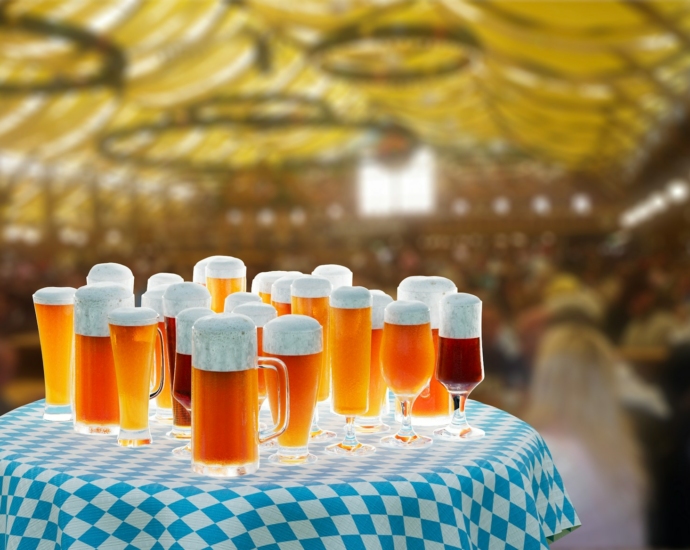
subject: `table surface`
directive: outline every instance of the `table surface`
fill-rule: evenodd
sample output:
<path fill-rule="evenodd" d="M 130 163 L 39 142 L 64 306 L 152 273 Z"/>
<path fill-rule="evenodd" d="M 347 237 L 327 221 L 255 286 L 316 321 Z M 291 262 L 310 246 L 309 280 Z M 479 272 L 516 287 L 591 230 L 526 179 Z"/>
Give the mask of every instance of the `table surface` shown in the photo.
<path fill-rule="evenodd" d="M 580 524 L 544 441 L 532 427 L 502 411 L 470 400 L 468 407 L 468 420 L 488 433 L 482 440 L 456 443 L 438 440 L 423 450 L 402 450 L 378 446 L 376 453 L 360 458 L 325 455 L 323 443 L 309 446 L 319 461 L 307 466 L 281 466 L 265 461 L 272 450 L 262 451 L 261 468 L 256 474 L 234 479 L 207 478 L 191 472 L 189 463 L 172 458 L 170 451 L 180 443 L 163 438 L 169 426 L 152 423 L 153 446 L 135 449 L 120 448 L 113 438 L 74 434 L 71 424 L 42 421 L 42 400 L 0 416 L 0 472 L 3 476 L 0 497 L 0 548 L 242 548 L 544 548 Z M 320 404 L 321 426 L 342 434 L 343 421 Z M 381 435 L 362 435 L 360 439 L 376 445 Z M 433 428 L 418 427 L 416 431 L 430 436 Z M 395 429 L 399 425 L 389 416 L 386 421 Z"/>

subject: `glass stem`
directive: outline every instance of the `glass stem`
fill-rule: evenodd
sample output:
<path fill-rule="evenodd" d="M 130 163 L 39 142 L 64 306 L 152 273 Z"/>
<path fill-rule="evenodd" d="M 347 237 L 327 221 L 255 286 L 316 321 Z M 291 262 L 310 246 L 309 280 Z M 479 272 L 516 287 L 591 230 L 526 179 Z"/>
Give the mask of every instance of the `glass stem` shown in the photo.
<path fill-rule="evenodd" d="M 408 399 L 401 400 L 401 406 L 402 424 L 400 429 L 398 433 L 399 436 L 405 437 L 414 436 L 414 431 L 412 427 L 411 415 L 412 401 Z"/>
<path fill-rule="evenodd" d="M 459 405 L 454 414 L 451 423 L 449 427 L 451 432 L 458 433 L 470 427 L 466 419 L 465 408 L 469 392 L 462 392 L 457 394 Z"/>
<path fill-rule="evenodd" d="M 342 443 L 344 446 L 353 447 L 358 444 L 355 433 L 355 428 L 354 424 L 355 416 L 347 416 L 346 419 L 345 432 L 345 436 Z"/>

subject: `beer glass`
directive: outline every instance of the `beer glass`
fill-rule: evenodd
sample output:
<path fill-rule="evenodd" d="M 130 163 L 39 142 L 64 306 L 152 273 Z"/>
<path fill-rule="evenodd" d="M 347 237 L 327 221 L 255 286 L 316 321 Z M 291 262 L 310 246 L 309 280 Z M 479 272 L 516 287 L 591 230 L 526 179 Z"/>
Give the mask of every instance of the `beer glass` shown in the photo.
<path fill-rule="evenodd" d="M 365 287 L 342 286 L 331 293 L 328 337 L 331 368 L 332 397 L 331 408 L 333 412 L 346 417 L 345 436 L 342 442 L 330 445 L 325 450 L 330 453 L 348 455 L 362 455 L 375 452 L 375 447 L 357 442 L 354 425 L 355 417 L 367 412 L 368 408 L 370 373 L 372 321 L 372 295 Z"/>
<path fill-rule="evenodd" d="M 444 296 L 457 293 L 457 289 L 454 283 L 447 278 L 435 276 L 414 276 L 404 279 L 399 285 L 397 295 L 399 300 L 407 301 L 417 300 L 426 304 L 430 310 L 431 326 L 436 358 L 438 357 L 438 335 L 440 319 L 440 305 Z M 443 426 L 449 422 L 453 411 L 453 401 L 445 387 L 440 383 L 434 373 L 429 385 L 415 401 L 414 406 L 413 421 L 415 425 L 434 426 Z M 396 409 L 396 420 L 400 419 L 400 412 Z"/>
<path fill-rule="evenodd" d="M 271 304 L 275 307 L 278 316 L 280 316 L 292 313 L 291 300 L 291 286 L 293 281 L 300 277 L 305 276 L 302 274 L 287 274 L 275 281 L 271 288 Z"/>
<path fill-rule="evenodd" d="M 173 386 L 173 396 L 190 414 L 192 409 L 191 402 L 191 383 L 193 358 L 192 353 L 192 327 L 198 319 L 215 314 L 210 308 L 199 307 L 185 309 L 179 313 L 176 319 L 176 345 L 175 374 Z M 176 458 L 187 459 L 191 458 L 191 448 L 189 442 L 181 447 L 173 449 L 172 453 Z"/>
<path fill-rule="evenodd" d="M 211 309 L 217 313 L 222 313 L 224 309 L 225 298 L 235 292 L 242 292 L 246 290 L 246 267 L 242 261 L 236 258 L 227 256 L 212 259 L 206 266 L 206 285 L 212 297 Z"/>
<path fill-rule="evenodd" d="M 484 431 L 468 424 L 465 413 L 465 406 L 469 394 L 484 378 L 481 338 L 482 301 L 477 297 L 464 292 L 444 297 L 441 306 L 441 318 L 439 336 L 439 352 L 436 373 L 438 378 L 451 394 L 459 397 L 459 406 L 448 426 L 434 431 L 434 435 L 445 440 L 462 441 L 480 438 L 485 435 Z"/>
<path fill-rule="evenodd" d="M 226 256 L 211 256 L 198 261 L 195 265 L 193 269 L 193 277 L 192 281 L 197 284 L 204 286 L 206 286 L 206 267 L 209 262 L 213 259 L 219 258 L 223 258 Z"/>
<path fill-rule="evenodd" d="M 233 477 L 256 473 L 260 462 L 259 445 L 283 434 L 288 426 L 290 395 L 286 365 L 280 360 L 257 356 L 257 336 L 253 321 L 242 315 L 225 313 L 196 320 L 193 327 L 192 410 L 193 431 L 192 470 L 205 475 Z M 277 415 L 274 431 L 268 433 L 258 431 L 258 402 L 256 398 L 258 389 L 257 367 L 270 370 L 276 380 L 276 395 Z"/>
<path fill-rule="evenodd" d="M 43 419 L 53 421 L 67 421 L 72 419 L 71 391 L 74 330 L 74 297 L 76 289 L 69 287 L 47 287 L 37 291 L 33 296 L 33 300 L 36 314 L 43 364 L 46 398 Z"/>
<path fill-rule="evenodd" d="M 150 308 L 157 312 L 158 316 L 158 328 L 162 331 L 162 335 L 164 343 L 163 351 L 154 348 L 154 363 L 152 367 L 154 374 L 161 372 L 161 365 L 165 364 L 167 370 L 169 364 L 167 336 L 165 326 L 163 310 L 163 295 L 169 284 L 161 284 L 143 294 L 141 300 L 142 307 Z M 165 424 L 171 424 L 173 416 L 172 411 L 172 405 L 171 386 L 168 374 L 164 383 L 162 390 L 155 399 L 156 409 L 154 419 L 159 422 Z M 157 387 L 159 382 L 158 377 L 154 377 L 152 383 L 152 388 Z"/>
<path fill-rule="evenodd" d="M 262 303 L 261 298 L 257 294 L 253 294 L 248 292 L 236 292 L 226 297 L 224 304 L 224 312 L 228 313 L 232 312 L 234 308 L 241 304 L 248 303 Z"/>
<path fill-rule="evenodd" d="M 166 289 L 163 296 L 163 305 L 168 349 L 169 385 L 173 390 L 176 364 L 176 319 L 178 314 L 185 309 L 193 307 L 204 307 L 209 308 L 211 304 L 211 297 L 207 289 L 203 286 L 195 283 L 185 282 L 170 285 Z M 173 417 L 173 428 L 167 435 L 170 439 L 190 439 L 191 421 L 188 411 L 176 399 L 172 399 Z"/>
<path fill-rule="evenodd" d="M 314 318 L 322 326 L 324 334 L 321 373 L 320 373 L 317 397 L 317 402 L 323 402 L 328 400 L 330 396 L 331 371 L 328 344 L 329 308 L 329 298 L 332 288 L 330 281 L 324 277 L 316 276 L 304 276 L 294 280 L 291 286 L 292 310 L 294 314 L 305 315 Z M 318 441 L 328 440 L 336 436 L 335 432 L 321 429 L 318 425 L 318 405 L 314 410 L 314 414 L 310 434 L 311 439 Z"/>
<path fill-rule="evenodd" d="M 271 303 L 271 292 L 273 283 L 280 278 L 289 272 L 283 271 L 271 271 L 260 273 L 256 276 L 251 287 L 254 287 L 256 282 L 256 289 L 263 302 L 269 304 Z"/>
<path fill-rule="evenodd" d="M 127 267 L 123 265 L 115 263 L 104 263 L 94 265 L 90 270 L 86 279 L 88 286 L 97 283 L 114 283 L 122 285 L 133 293 L 134 289 L 134 277 L 132 271 Z"/>
<path fill-rule="evenodd" d="M 414 432 L 411 422 L 411 413 L 413 402 L 428 384 L 434 371 L 434 351 L 430 321 L 430 310 L 424 303 L 417 301 L 397 301 L 389 304 L 384 311 L 384 324 L 380 355 L 383 371 L 383 375 L 387 385 L 401 402 L 402 416 L 402 425 L 397 434 L 381 438 L 381 444 L 403 448 L 417 448 L 432 444 L 431 438 L 419 435 Z"/>
<path fill-rule="evenodd" d="M 109 435 L 118 433 L 120 420 L 118 391 L 113 353 L 108 322 L 108 314 L 119 307 L 134 307 L 134 297 L 127 287 L 114 283 L 95 283 L 79 288 L 75 294 L 74 322 L 75 340 L 74 413 L 74 428 L 76 432 L 93 435 Z"/>
<path fill-rule="evenodd" d="M 383 376 L 380 359 L 380 347 L 384 322 L 384 308 L 394 300 L 388 295 L 379 290 L 371 290 L 372 298 L 372 319 L 369 394 L 367 411 L 357 417 L 355 425 L 357 433 L 380 433 L 389 431 L 390 427 L 383 422 L 382 416 L 388 412 L 388 390 Z"/>
<path fill-rule="evenodd" d="M 164 347 L 163 334 L 158 327 L 158 313 L 150 308 L 121 307 L 111 311 L 108 318 L 119 400 L 119 422 L 118 445 L 126 447 L 136 447 L 152 444 L 148 413 L 148 402 L 160 394 L 165 381 L 164 362 L 158 376 L 159 383 L 154 392 L 150 393 L 151 370 L 156 340 L 159 340 L 161 355 Z"/>
<path fill-rule="evenodd" d="M 153 275 L 148 279 L 147 284 L 147 291 L 152 290 L 157 287 L 172 284 L 184 282 L 184 279 L 179 275 L 171 273 L 158 273 Z"/>
<path fill-rule="evenodd" d="M 290 314 L 282 316 L 270 321 L 264 326 L 263 337 L 263 349 L 268 356 L 277 358 L 284 362 L 287 367 L 289 383 L 289 418 L 286 429 L 278 438 L 278 450 L 268 461 L 290 465 L 312 463 L 318 459 L 308 451 L 310 427 L 317 396 L 318 381 L 321 367 L 323 344 L 323 330 L 317 321 L 307 316 Z M 279 424 L 279 385 L 276 376 L 269 372 L 266 377 L 268 393 L 274 424 Z"/>
<path fill-rule="evenodd" d="M 348 268 L 343 266 L 332 264 L 326 264 L 316 267 L 312 273 L 314 275 L 326 278 L 331 282 L 333 291 L 334 291 L 342 286 L 352 286 L 353 282 L 353 276 L 352 271 Z"/>

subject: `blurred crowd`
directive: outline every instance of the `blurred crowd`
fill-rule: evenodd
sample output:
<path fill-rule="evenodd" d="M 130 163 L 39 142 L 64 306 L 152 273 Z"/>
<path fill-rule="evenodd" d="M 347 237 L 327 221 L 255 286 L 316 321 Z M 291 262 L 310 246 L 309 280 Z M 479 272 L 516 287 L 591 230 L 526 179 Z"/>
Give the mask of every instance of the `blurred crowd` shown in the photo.
<path fill-rule="evenodd" d="M 352 266 L 356 284 L 382 289 L 394 296 L 399 280 L 412 274 L 439 275 L 451 278 L 460 290 L 477 294 L 483 299 L 483 347 L 486 377 L 472 397 L 507 410 L 531 423 L 543 435 L 584 526 L 555 544 L 557 548 L 595 548 L 690 547 L 690 271 L 685 256 L 613 254 L 591 244 L 560 249 L 526 248 L 515 250 L 454 250 L 451 254 L 426 253 L 407 245 L 391 248 L 372 246 L 370 252 L 326 260 Z M 42 286 L 81 286 L 90 265 L 56 266 L 6 255 L 0 262 L 0 388 L 26 375 L 15 344 L 19 337 L 36 331 L 31 294 Z M 143 261 L 133 265 L 124 259 L 112 258 L 132 267 L 140 295 L 148 276 L 157 271 L 176 271 L 189 280 L 192 267 Z M 0 391 L 0 414 L 13 405 L 6 392 Z M 287 267 L 273 264 L 256 270 Z"/>

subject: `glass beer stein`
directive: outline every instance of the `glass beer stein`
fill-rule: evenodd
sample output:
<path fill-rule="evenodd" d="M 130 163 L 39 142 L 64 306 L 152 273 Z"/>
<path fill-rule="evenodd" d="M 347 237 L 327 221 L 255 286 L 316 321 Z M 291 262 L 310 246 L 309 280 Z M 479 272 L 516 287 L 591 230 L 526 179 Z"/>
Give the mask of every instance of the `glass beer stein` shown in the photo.
<path fill-rule="evenodd" d="M 353 274 L 351 270 L 344 266 L 333 264 L 325 264 L 317 267 L 313 270 L 312 275 L 326 278 L 331 282 L 333 291 L 334 291 L 342 286 L 352 286 L 353 282 Z"/>
<path fill-rule="evenodd" d="M 119 424 L 118 445 L 126 447 L 136 447 L 151 444 L 152 440 L 149 424 L 148 409 L 149 401 L 156 398 L 162 390 L 165 380 L 165 362 L 161 361 L 157 388 L 150 394 L 151 371 L 157 339 L 159 341 L 161 358 L 164 350 L 163 332 L 158 326 L 158 313 L 151 308 L 122 307 L 109 312 L 108 318 L 119 400 Z"/>
<path fill-rule="evenodd" d="M 162 353 L 158 350 L 154 348 L 154 364 L 152 369 L 153 375 L 151 387 L 153 388 L 157 387 L 159 382 L 155 375 L 160 372 L 161 366 L 164 362 L 167 370 L 169 365 L 168 346 L 163 311 L 163 295 L 169 284 L 162 284 L 152 289 L 148 290 L 141 296 L 141 305 L 152 309 L 158 313 L 158 327 L 162 332 L 164 343 L 164 349 Z M 165 424 L 171 424 L 173 419 L 172 406 L 171 386 L 168 373 L 162 390 L 158 395 L 155 400 L 156 409 L 154 418 L 157 422 Z"/>
<path fill-rule="evenodd" d="M 236 477 L 254 473 L 259 469 L 260 461 L 259 445 L 281 435 L 287 428 L 290 402 L 287 369 L 281 360 L 257 356 L 257 337 L 255 325 L 249 318 L 242 315 L 225 313 L 199 319 L 193 325 L 192 412 L 192 471 L 209 476 Z M 277 380 L 277 403 L 276 426 L 272 432 L 258 432 L 258 368 L 272 370 Z"/>
<path fill-rule="evenodd" d="M 149 277 L 147 281 L 147 291 L 149 291 L 162 286 L 166 286 L 172 284 L 184 282 L 184 280 L 179 274 L 160 272 L 162 273 L 157 273 Z"/>
<path fill-rule="evenodd" d="M 291 298 L 291 286 L 293 281 L 304 276 L 303 274 L 289 273 L 278 279 L 273 284 L 271 290 L 271 303 L 276 309 L 278 316 L 280 316 L 292 313 Z"/>

